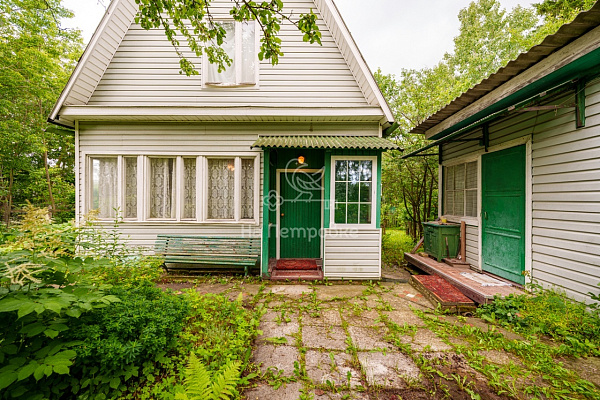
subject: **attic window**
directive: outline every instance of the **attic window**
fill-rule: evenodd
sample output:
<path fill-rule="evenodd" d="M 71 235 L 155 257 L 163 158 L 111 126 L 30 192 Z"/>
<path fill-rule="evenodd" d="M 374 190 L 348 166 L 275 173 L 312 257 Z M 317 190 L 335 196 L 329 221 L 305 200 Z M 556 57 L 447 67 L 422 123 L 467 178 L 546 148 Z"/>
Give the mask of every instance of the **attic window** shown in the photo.
<path fill-rule="evenodd" d="M 226 67 L 225 71 L 219 72 L 217 64 L 210 63 L 205 57 L 207 67 L 205 77 L 205 85 L 210 86 L 231 86 L 256 85 L 257 79 L 258 66 L 256 47 L 256 30 L 254 21 L 241 22 L 231 21 L 217 22 L 226 30 L 226 36 L 221 47 L 233 61 L 231 66 Z"/>

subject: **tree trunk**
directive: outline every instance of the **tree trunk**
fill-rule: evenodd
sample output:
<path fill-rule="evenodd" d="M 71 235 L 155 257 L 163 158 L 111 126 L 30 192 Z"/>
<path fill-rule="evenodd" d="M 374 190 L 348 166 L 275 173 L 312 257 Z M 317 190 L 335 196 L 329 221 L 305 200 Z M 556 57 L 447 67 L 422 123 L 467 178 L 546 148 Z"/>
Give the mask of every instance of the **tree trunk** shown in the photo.
<path fill-rule="evenodd" d="M 50 206 L 50 217 L 54 217 L 55 209 L 55 203 L 53 195 L 51 179 L 50 178 L 48 163 L 48 153 L 46 149 L 44 152 L 44 162 L 45 170 L 47 181 L 49 194 Z"/>

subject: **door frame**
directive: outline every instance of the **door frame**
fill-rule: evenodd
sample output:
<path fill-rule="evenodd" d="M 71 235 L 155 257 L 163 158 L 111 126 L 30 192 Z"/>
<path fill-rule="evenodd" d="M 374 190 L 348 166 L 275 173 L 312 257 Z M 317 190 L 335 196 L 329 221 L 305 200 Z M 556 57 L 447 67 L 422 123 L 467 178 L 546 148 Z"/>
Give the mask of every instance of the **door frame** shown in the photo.
<path fill-rule="evenodd" d="M 280 241 L 281 237 L 280 232 L 280 220 L 281 215 L 280 210 L 281 200 L 281 177 L 282 173 L 300 172 L 313 173 L 320 172 L 322 185 L 321 196 L 321 221 L 319 229 L 323 230 L 324 212 L 324 184 L 323 180 L 325 177 L 323 168 L 319 169 L 300 169 L 284 168 L 282 169 L 276 169 L 276 193 L 277 197 L 276 210 L 276 259 L 280 260 Z M 323 259 L 323 241 L 320 239 L 320 258 Z"/>
<path fill-rule="evenodd" d="M 532 277 L 532 214 L 533 210 L 532 197 L 532 147 L 531 135 L 505 142 L 489 148 L 487 154 L 490 153 L 515 147 L 525 145 L 525 205 L 525 258 L 524 263 L 525 273 L 525 284 L 531 283 Z M 483 228 L 481 212 L 482 204 L 482 155 L 487 152 L 483 151 L 478 156 L 478 247 L 478 261 L 480 271 L 483 271 Z"/>

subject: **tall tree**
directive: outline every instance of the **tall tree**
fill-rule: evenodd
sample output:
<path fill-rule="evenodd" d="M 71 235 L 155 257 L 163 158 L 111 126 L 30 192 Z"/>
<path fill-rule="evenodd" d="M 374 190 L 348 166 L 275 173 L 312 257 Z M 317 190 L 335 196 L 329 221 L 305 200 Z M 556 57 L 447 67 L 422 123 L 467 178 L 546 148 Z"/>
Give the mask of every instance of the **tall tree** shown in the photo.
<path fill-rule="evenodd" d="M 0 0 L 0 202 L 3 222 L 9 224 L 15 201 L 25 201 L 23 194 L 28 192 L 28 183 L 34 182 L 33 186 L 40 186 L 37 180 L 42 180 L 44 189 L 37 198 L 43 198 L 43 205 L 52 206 L 51 213 L 57 212 L 57 197 L 52 185 L 63 177 L 67 180 L 72 172 L 64 168 L 72 166 L 72 153 L 61 158 L 52 158 L 72 148 L 72 138 L 54 133 L 45 119 L 65 84 L 76 59 L 80 54 L 82 44 L 79 32 L 62 29 L 60 23 L 62 19 L 72 17 L 72 13 L 62 6 L 60 0 Z"/>

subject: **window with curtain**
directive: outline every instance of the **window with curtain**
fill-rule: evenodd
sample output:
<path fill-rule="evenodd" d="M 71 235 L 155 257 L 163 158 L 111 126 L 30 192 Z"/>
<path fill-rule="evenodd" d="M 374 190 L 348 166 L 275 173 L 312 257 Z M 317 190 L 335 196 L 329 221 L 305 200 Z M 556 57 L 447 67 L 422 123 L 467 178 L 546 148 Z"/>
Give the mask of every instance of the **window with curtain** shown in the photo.
<path fill-rule="evenodd" d="M 175 163 L 175 158 L 150 158 L 150 197 L 149 201 L 150 207 L 149 214 L 150 218 L 165 219 L 175 219 L 176 194 Z"/>
<path fill-rule="evenodd" d="M 373 160 L 348 160 L 335 160 L 335 190 L 334 222 L 337 224 L 372 224 L 373 202 L 372 196 L 373 190 Z"/>
<path fill-rule="evenodd" d="M 97 217 L 103 219 L 115 218 L 117 215 L 116 211 L 118 207 L 118 157 L 99 157 L 97 158 L 91 158 L 92 174 L 92 180 L 90 208 L 98 211 Z"/>
<path fill-rule="evenodd" d="M 137 218 L 137 204 L 138 206 L 137 197 L 137 157 L 124 157 L 125 179 L 125 193 L 124 218 L 133 219 Z"/>
<path fill-rule="evenodd" d="M 241 162 L 241 219 L 253 219 L 254 217 L 254 159 L 242 159 Z"/>
<path fill-rule="evenodd" d="M 226 220 L 235 218 L 235 196 L 235 158 L 229 159 L 208 159 L 208 219 L 215 219 Z"/>
<path fill-rule="evenodd" d="M 217 64 L 208 63 L 205 84 L 217 86 L 246 85 L 256 85 L 257 54 L 256 49 L 256 38 L 255 25 L 254 21 L 237 22 L 233 21 L 216 22 L 225 29 L 226 35 L 222 45 L 220 46 L 232 60 L 232 65 L 226 67 L 224 71 L 219 72 Z"/>
<path fill-rule="evenodd" d="M 183 184 L 184 188 L 183 197 L 183 219 L 196 219 L 196 190 L 197 162 L 196 158 L 184 158 L 184 169 Z"/>
<path fill-rule="evenodd" d="M 477 161 L 444 167 L 443 171 L 444 187 L 444 215 L 477 217 L 477 206 L 477 194 L 478 174 Z"/>

